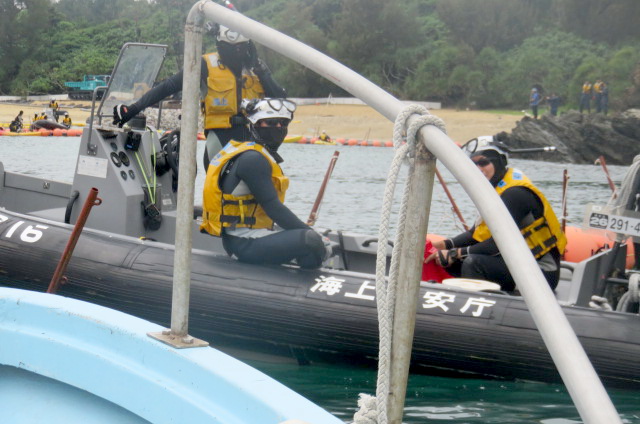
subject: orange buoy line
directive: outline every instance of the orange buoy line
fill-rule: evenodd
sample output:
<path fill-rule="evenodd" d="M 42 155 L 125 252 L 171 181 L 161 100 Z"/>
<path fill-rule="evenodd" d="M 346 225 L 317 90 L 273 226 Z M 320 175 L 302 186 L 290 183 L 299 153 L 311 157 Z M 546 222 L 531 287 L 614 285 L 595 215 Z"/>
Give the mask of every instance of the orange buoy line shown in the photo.
<path fill-rule="evenodd" d="M 325 142 L 316 137 L 311 138 L 302 136 L 294 143 L 301 144 L 331 145 L 359 146 L 384 147 L 393 147 L 393 141 L 368 140 L 352 139 L 338 138 L 331 142 Z"/>
<path fill-rule="evenodd" d="M 21 132 L 11 132 L 8 130 L 0 130 L 0 136 L 54 136 L 58 137 L 62 136 L 77 137 L 82 135 L 82 129 L 70 128 L 72 129 L 55 129 L 51 130 L 45 129 L 40 129 L 35 131 Z"/>

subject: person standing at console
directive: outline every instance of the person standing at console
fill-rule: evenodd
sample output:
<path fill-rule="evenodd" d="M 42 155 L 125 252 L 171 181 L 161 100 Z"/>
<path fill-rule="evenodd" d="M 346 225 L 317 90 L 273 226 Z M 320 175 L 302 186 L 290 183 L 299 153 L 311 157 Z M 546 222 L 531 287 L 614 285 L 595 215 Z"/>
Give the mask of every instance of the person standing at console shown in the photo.
<path fill-rule="evenodd" d="M 244 115 L 240 111 L 241 99 L 258 99 L 266 97 L 282 98 L 286 97 L 286 92 L 273 78 L 268 67 L 258 56 L 253 42 L 241 34 L 219 24 L 216 31 L 216 40 L 217 52 L 202 55 L 200 84 L 203 103 L 205 133 L 207 140 L 203 161 L 206 170 L 212 157 L 216 155 L 229 140 L 250 140 L 251 136 L 248 132 Z M 122 126 L 145 108 L 161 100 L 182 90 L 183 72 L 182 70 L 146 93 L 136 102 L 130 105 L 119 104 L 114 107 L 114 124 Z"/>

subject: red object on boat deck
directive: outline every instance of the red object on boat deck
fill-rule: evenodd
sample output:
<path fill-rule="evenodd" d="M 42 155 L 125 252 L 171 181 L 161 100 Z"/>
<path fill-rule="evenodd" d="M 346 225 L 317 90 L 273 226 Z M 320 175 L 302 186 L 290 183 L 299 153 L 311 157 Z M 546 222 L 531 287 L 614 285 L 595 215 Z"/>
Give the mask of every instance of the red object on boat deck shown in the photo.
<path fill-rule="evenodd" d="M 446 269 L 437 264 L 435 261 L 431 261 L 430 263 L 426 264 L 423 263 L 421 281 L 435 281 L 441 283 L 443 279 L 452 278 L 452 277 L 446 270 Z M 434 248 L 430 240 L 427 240 L 425 245 L 424 254 L 425 259 L 431 254 L 438 250 Z"/>

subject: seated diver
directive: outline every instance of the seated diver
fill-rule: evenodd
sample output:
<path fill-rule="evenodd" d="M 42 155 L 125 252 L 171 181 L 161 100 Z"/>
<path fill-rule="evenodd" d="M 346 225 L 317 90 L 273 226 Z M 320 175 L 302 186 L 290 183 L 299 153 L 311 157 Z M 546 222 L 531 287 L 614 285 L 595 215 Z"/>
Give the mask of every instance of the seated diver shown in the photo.
<path fill-rule="evenodd" d="M 69 112 L 65 112 L 64 117 L 62 123 L 64 125 L 68 128 L 70 128 L 72 125 L 72 121 L 68 113 Z"/>
<path fill-rule="evenodd" d="M 327 131 L 322 131 L 319 137 L 320 140 L 324 142 L 331 142 L 331 138 L 330 137 L 326 132 Z"/>
<path fill-rule="evenodd" d="M 330 254 L 331 249 L 325 246 L 322 236 L 302 221 L 283 204 L 289 180 L 283 173 L 280 164 L 283 160 L 277 151 L 283 142 L 296 105 L 287 99 L 266 99 L 243 100 L 242 110 L 247 118 L 247 126 L 253 140 L 244 142 L 232 140 L 212 159 L 207 171 L 203 192 L 203 222 L 200 229 L 212 235 L 222 237 L 223 245 L 228 254 L 236 256 L 240 261 L 255 264 L 284 264 L 294 260 L 302 268 L 318 268 Z M 274 223 L 280 228 L 275 230 Z"/>
<path fill-rule="evenodd" d="M 496 146 L 487 145 L 468 152 L 471 158 L 498 193 L 518 226 L 551 288 L 555 289 L 559 281 L 561 256 L 564 251 L 567 241 L 559 222 L 548 201 L 542 193 L 521 171 L 507 166 L 507 154 Z M 433 246 L 438 250 L 425 259 L 425 263 L 435 260 L 455 277 L 480 279 L 499 283 L 503 291 L 514 291 L 516 286 L 514 281 L 486 223 L 482 219 L 470 229 L 452 238 L 434 242 Z"/>
<path fill-rule="evenodd" d="M 23 126 L 23 112 L 22 109 L 19 113 L 10 124 L 8 129 L 12 132 L 19 132 L 22 130 Z"/>

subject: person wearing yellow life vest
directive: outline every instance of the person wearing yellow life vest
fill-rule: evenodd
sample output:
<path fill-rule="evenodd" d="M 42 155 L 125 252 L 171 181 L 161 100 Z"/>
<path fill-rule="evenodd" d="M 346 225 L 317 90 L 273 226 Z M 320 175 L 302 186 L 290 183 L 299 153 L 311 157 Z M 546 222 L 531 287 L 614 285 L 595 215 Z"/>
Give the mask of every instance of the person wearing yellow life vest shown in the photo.
<path fill-rule="evenodd" d="M 320 135 L 319 138 L 321 141 L 326 142 L 331 142 L 331 139 L 329 135 L 323 130 Z"/>
<path fill-rule="evenodd" d="M 561 256 L 565 248 L 567 239 L 551 206 L 543 194 L 522 172 L 507 165 L 507 154 L 495 145 L 486 145 L 478 148 L 470 154 L 471 159 L 490 182 L 500 196 L 520 230 L 551 288 L 555 289 L 559 281 Z M 447 268 L 447 272 L 456 277 L 479 279 L 497 282 L 504 291 L 513 291 L 517 287 L 500 253 L 488 227 L 483 220 L 479 220 L 470 230 L 452 238 L 433 243 L 438 251 L 426 258 L 425 262 L 434 261 Z"/>
<path fill-rule="evenodd" d="M 266 97 L 277 98 L 286 98 L 286 91 L 275 82 L 267 65 L 259 58 L 254 43 L 241 34 L 221 25 L 216 25 L 211 27 L 216 34 L 217 53 L 204 54 L 201 61 L 200 95 L 203 100 L 204 122 L 205 135 L 207 139 L 204 156 L 204 166 L 206 170 L 212 157 L 230 140 L 249 140 L 251 135 L 247 132 L 246 121 L 240 109 L 242 99 L 257 99 Z M 149 91 L 134 103 L 130 105 L 121 104 L 114 106 L 114 125 L 122 126 L 144 109 L 182 90 L 183 72 L 182 70 Z"/>
<path fill-rule="evenodd" d="M 284 205 L 285 194 L 289 185 L 289 180 L 283 173 L 279 164 L 284 160 L 277 152 L 287 133 L 287 129 L 296 107 L 295 103 L 285 99 L 266 98 L 261 100 L 244 101 L 243 106 L 248 122 L 247 127 L 253 141 L 230 141 L 212 160 L 206 174 L 203 192 L 203 211 L 201 231 L 222 237 L 223 245 L 228 254 L 236 257 L 242 262 L 258 264 L 283 264 L 293 261 L 302 268 L 317 268 L 331 255 L 331 249 L 322 236 L 302 221 Z"/>
<path fill-rule="evenodd" d="M 64 125 L 68 128 L 70 128 L 72 124 L 72 121 L 68 113 L 69 112 L 65 112 L 64 117 L 62 123 Z"/>
<path fill-rule="evenodd" d="M 587 109 L 587 113 L 591 113 L 591 99 L 593 92 L 593 86 L 589 81 L 585 81 L 582 87 L 580 100 L 579 109 L 580 113 L 583 113 L 583 109 Z"/>

